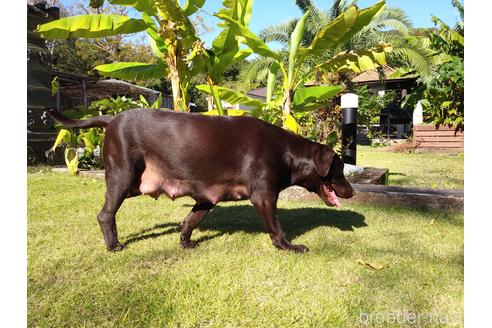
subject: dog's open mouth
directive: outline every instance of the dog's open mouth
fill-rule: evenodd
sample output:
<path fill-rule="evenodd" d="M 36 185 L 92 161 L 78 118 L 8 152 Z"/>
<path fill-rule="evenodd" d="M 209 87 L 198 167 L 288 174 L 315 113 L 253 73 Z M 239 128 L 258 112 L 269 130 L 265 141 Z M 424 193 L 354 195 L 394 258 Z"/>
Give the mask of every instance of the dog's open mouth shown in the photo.
<path fill-rule="evenodd" d="M 325 184 L 321 184 L 321 197 L 327 206 L 335 206 L 338 208 L 342 207 L 341 206 L 340 202 L 335 192 L 331 187 L 331 186 Z"/>

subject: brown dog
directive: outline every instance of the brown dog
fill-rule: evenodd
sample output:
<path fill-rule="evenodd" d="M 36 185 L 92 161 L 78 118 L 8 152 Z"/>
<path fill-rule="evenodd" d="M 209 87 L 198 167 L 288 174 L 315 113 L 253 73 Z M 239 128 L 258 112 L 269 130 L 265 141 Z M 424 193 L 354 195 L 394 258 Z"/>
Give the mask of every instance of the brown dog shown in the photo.
<path fill-rule="evenodd" d="M 330 147 L 303 138 L 278 127 L 250 117 L 214 117 L 163 110 L 137 109 L 126 111 L 114 117 L 101 116 L 83 120 L 68 119 L 57 112 L 52 112 L 52 116 L 64 126 L 72 128 L 106 127 L 104 146 L 105 177 L 107 187 L 104 206 L 97 217 L 104 237 L 107 249 L 113 251 L 123 248 L 117 238 L 115 215 L 125 198 L 140 195 L 149 195 L 157 199 L 162 193 L 172 199 L 185 196 L 191 197 L 197 202 L 182 224 L 181 245 L 185 248 L 197 246 L 190 239 L 193 230 L 200 221 L 218 202 L 250 199 L 270 235 L 273 245 L 280 249 L 304 252 L 308 250 L 304 245 L 293 245 L 286 240 L 276 216 L 276 207 L 279 191 L 293 185 L 298 185 L 318 194 L 328 206 L 338 206 L 338 197 L 351 198 L 355 193 L 343 174 L 343 162 Z"/>

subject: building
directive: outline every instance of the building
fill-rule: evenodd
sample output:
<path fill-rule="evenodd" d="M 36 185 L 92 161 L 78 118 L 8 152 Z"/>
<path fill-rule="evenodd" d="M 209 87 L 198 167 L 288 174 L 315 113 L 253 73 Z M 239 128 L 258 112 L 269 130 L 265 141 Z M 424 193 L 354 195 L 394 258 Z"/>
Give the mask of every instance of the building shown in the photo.
<path fill-rule="evenodd" d="M 351 80 L 355 85 L 360 86 L 366 85 L 371 90 L 374 95 L 382 95 L 388 90 L 396 91 L 400 96 L 400 101 L 389 105 L 381 111 L 380 120 L 380 130 L 389 138 L 393 137 L 400 138 L 406 138 L 411 130 L 412 116 L 412 111 L 407 111 L 400 108 L 400 104 L 406 95 L 410 93 L 416 82 L 417 77 L 391 77 L 397 70 L 387 65 L 383 65 L 382 70 L 382 77 L 377 69 L 368 70 L 356 76 Z"/>

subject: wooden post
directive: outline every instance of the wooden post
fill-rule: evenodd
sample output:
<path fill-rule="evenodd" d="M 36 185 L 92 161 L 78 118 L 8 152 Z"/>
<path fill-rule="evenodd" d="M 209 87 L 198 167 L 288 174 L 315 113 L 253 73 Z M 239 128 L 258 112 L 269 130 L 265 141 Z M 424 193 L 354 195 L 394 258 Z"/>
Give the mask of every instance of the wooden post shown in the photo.
<path fill-rule="evenodd" d="M 88 107 L 88 102 L 86 88 L 86 83 L 85 79 L 82 79 L 82 89 L 83 105 L 86 107 Z"/>
<path fill-rule="evenodd" d="M 57 90 L 56 97 L 56 111 L 59 112 L 61 111 L 61 106 L 60 101 L 61 103 L 60 94 L 60 88 L 59 85 Z"/>

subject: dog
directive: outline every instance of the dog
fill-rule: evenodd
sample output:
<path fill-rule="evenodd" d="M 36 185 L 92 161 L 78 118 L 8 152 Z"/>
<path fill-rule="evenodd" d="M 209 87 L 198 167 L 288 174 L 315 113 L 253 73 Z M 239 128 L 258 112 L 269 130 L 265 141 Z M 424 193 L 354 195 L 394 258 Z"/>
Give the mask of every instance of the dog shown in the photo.
<path fill-rule="evenodd" d="M 338 197 L 349 198 L 356 194 L 343 174 L 344 163 L 331 147 L 309 140 L 273 125 L 252 117 L 242 116 L 208 116 L 195 113 L 184 113 L 167 110 L 131 109 L 114 116 L 99 116 L 83 120 L 70 119 L 55 111 L 51 112 L 52 117 L 64 126 L 70 128 L 106 127 L 103 149 L 106 187 L 105 202 L 97 218 L 104 237 L 106 248 L 110 251 L 122 250 L 123 246 L 118 241 L 115 215 L 125 198 L 141 195 L 148 195 L 157 199 L 162 193 L 173 200 L 179 197 L 190 196 L 196 203 L 181 225 L 180 245 L 185 248 L 192 248 L 198 245 L 191 240 L 192 231 L 214 206 L 221 201 L 236 201 L 249 199 L 262 220 L 274 246 L 279 249 L 305 253 L 309 249 L 303 245 L 292 245 L 285 237 L 276 215 L 278 196 L 281 190 L 293 185 L 304 187 L 309 191 L 317 193 L 326 205 L 340 207 Z"/>

